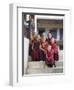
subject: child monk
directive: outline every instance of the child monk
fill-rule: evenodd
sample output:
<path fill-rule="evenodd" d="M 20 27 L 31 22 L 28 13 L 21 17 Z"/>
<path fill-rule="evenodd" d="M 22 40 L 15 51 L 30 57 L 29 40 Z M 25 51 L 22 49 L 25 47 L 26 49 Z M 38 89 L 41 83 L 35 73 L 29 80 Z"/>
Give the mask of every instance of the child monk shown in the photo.
<path fill-rule="evenodd" d="M 44 35 L 42 35 L 40 45 L 40 55 L 39 53 L 40 57 L 40 61 L 41 60 L 45 61 L 46 59 L 46 51 L 48 46 L 48 42 L 46 40 L 46 36 Z"/>
<path fill-rule="evenodd" d="M 40 44 L 37 38 L 37 36 L 35 36 L 33 41 L 32 42 L 32 49 L 31 56 L 33 61 L 39 61 L 39 48 Z"/>
<path fill-rule="evenodd" d="M 51 46 L 52 45 L 49 45 L 47 50 L 46 57 L 46 61 L 45 61 L 48 66 L 49 67 L 53 67 L 53 65 L 56 66 L 55 64 L 54 55 L 54 51 Z"/>
<path fill-rule="evenodd" d="M 57 61 L 59 60 L 59 48 L 57 44 L 55 39 L 53 37 L 51 40 L 51 46 L 54 51 L 54 60 Z"/>

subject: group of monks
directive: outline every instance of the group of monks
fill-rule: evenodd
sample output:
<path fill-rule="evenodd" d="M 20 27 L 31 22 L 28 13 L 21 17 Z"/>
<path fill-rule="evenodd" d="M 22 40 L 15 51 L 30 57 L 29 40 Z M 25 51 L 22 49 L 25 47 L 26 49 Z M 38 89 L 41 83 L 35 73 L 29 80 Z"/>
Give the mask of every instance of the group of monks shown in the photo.
<path fill-rule="evenodd" d="M 45 61 L 46 65 L 49 67 L 54 67 L 52 66 L 56 67 L 56 63 L 55 62 L 59 60 L 59 47 L 58 47 L 56 39 L 54 38 L 50 32 L 49 32 L 47 36 L 47 38 L 44 34 L 40 35 L 37 35 L 33 34 L 30 40 L 29 47 L 29 56 L 31 56 L 33 62 L 34 61 Z"/>

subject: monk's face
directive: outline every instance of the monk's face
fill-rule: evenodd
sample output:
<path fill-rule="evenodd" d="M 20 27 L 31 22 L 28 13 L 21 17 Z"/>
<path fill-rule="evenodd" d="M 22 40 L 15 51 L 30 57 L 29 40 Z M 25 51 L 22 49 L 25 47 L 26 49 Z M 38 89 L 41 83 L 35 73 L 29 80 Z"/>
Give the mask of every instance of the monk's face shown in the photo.
<path fill-rule="evenodd" d="M 52 45 L 54 42 L 55 44 L 55 39 L 53 37 L 51 40 Z"/>
<path fill-rule="evenodd" d="M 51 38 L 52 36 L 51 32 L 50 34 L 49 32 L 48 37 Z"/>
<path fill-rule="evenodd" d="M 46 41 L 46 37 L 44 35 L 43 40 L 44 43 Z"/>
<path fill-rule="evenodd" d="M 49 44 L 48 49 L 48 51 L 51 51 L 51 46 Z"/>

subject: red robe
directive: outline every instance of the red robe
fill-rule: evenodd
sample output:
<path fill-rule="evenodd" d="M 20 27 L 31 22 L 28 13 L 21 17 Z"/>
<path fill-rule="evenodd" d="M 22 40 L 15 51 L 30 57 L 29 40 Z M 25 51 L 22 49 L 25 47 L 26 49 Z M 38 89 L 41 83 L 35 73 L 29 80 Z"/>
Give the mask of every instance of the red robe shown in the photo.
<path fill-rule="evenodd" d="M 54 60 L 58 61 L 59 59 L 59 54 L 58 47 L 56 43 L 52 43 L 54 44 L 51 44 L 51 46 L 54 51 Z"/>
<path fill-rule="evenodd" d="M 31 54 L 32 60 L 35 61 L 39 61 L 40 59 L 39 58 L 39 54 L 40 48 L 39 50 L 40 43 L 37 41 L 33 41 L 32 45 L 33 47 Z"/>
<path fill-rule="evenodd" d="M 47 57 L 46 62 L 46 64 L 49 65 L 54 65 L 55 64 L 54 57 L 54 52 L 52 48 L 49 52 L 47 49 L 46 59 Z"/>

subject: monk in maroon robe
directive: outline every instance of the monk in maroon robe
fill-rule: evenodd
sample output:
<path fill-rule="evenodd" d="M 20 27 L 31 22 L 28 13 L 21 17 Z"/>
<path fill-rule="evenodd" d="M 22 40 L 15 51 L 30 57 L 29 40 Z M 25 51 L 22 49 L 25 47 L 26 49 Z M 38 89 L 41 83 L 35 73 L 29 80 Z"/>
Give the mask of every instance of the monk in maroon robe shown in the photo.
<path fill-rule="evenodd" d="M 36 36 L 35 38 L 32 42 L 32 49 L 31 56 L 33 61 L 39 61 L 40 60 L 39 55 L 40 50 L 39 46 L 40 48 L 40 43 L 38 39 L 37 38 Z"/>
<path fill-rule="evenodd" d="M 59 49 L 55 39 L 53 37 L 51 40 L 51 46 L 54 51 L 54 60 L 58 61 L 59 59 Z"/>
<path fill-rule="evenodd" d="M 45 61 L 46 63 L 49 67 L 53 67 L 53 64 L 55 66 L 54 54 L 54 50 L 52 49 L 50 45 L 49 45 L 47 50 L 46 57 L 46 61 Z"/>

